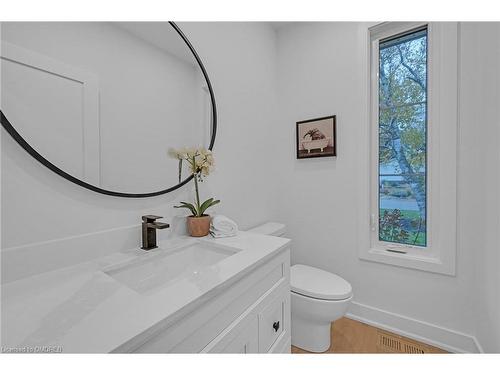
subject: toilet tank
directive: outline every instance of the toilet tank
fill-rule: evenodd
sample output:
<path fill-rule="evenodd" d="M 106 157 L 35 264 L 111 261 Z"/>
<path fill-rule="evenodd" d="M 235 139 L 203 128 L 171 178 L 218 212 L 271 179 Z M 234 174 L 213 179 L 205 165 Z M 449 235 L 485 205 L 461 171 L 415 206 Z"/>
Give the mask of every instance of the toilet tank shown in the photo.
<path fill-rule="evenodd" d="M 285 225 L 281 223 L 272 222 L 268 222 L 261 225 L 260 225 L 248 230 L 248 232 L 251 232 L 280 237 L 284 235 L 286 230 L 286 226 Z"/>

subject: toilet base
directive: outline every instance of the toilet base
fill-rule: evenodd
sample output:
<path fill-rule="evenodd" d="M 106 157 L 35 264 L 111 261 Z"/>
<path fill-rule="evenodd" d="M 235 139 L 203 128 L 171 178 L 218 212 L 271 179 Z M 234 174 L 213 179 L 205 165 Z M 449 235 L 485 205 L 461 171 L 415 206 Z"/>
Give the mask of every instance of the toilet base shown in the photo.
<path fill-rule="evenodd" d="M 310 352 L 320 353 L 328 350 L 331 343 L 331 334 L 330 336 L 331 323 L 319 324 L 304 320 L 299 317 L 293 316 L 291 322 L 291 329 L 292 345 L 294 346 Z"/>

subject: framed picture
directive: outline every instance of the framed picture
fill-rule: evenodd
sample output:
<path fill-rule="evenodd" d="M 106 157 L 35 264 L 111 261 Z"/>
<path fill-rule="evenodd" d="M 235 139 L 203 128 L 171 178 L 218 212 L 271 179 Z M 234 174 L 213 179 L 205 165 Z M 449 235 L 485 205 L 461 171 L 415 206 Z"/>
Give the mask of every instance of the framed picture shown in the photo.
<path fill-rule="evenodd" d="M 321 157 L 327 157 L 336 156 L 336 115 L 325 117 L 296 122 L 296 139 L 297 159 L 301 159 Z"/>

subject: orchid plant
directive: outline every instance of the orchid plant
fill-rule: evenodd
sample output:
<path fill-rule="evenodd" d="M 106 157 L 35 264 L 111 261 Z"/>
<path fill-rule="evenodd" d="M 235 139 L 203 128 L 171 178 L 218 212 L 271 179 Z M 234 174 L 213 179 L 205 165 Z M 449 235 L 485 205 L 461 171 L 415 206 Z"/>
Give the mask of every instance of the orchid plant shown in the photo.
<path fill-rule="evenodd" d="M 209 175 L 214 165 L 214 160 L 212 151 L 204 148 L 183 148 L 178 150 L 174 149 L 169 149 L 169 155 L 174 158 L 179 160 L 179 178 L 181 177 L 182 165 L 185 160 L 187 162 L 195 185 L 196 201 L 194 204 L 181 201 L 179 206 L 173 206 L 176 208 L 185 208 L 189 209 L 194 217 L 200 217 L 205 216 L 205 212 L 208 208 L 220 203 L 220 200 L 215 200 L 213 197 L 208 199 L 202 203 L 200 203 L 198 182 L 203 182 L 203 178 Z"/>

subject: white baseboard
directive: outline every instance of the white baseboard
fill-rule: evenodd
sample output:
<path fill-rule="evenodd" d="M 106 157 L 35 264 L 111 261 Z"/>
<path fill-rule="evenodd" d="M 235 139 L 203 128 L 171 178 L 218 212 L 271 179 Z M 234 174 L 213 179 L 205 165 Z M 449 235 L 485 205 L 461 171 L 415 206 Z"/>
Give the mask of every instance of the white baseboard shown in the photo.
<path fill-rule="evenodd" d="M 393 313 L 356 302 L 352 302 L 346 317 L 401 335 L 442 349 L 454 353 L 482 353 L 483 351 L 480 344 L 474 336 L 425 322 L 405 316 Z"/>

